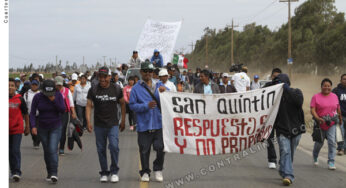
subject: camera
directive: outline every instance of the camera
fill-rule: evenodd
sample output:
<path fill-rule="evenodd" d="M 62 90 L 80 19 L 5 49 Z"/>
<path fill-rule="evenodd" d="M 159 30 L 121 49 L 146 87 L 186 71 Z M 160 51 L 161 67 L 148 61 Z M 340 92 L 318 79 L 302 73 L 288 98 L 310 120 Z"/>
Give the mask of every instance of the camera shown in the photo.
<path fill-rule="evenodd" d="M 243 65 L 244 64 L 235 64 L 234 66 L 233 64 L 229 70 L 231 72 L 241 72 Z"/>

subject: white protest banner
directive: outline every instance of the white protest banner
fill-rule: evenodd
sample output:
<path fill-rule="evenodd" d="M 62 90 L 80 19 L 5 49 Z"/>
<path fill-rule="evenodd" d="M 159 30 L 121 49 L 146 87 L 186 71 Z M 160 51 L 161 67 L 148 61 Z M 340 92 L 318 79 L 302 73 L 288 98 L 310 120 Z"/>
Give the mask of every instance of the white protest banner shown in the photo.
<path fill-rule="evenodd" d="M 162 112 L 162 119 L 164 147 L 165 152 L 198 155 L 210 155 L 236 153 L 249 148 L 264 139 L 268 138 L 272 130 L 275 119 L 278 111 L 283 90 L 283 84 L 279 84 L 270 87 L 241 93 L 221 94 L 208 95 L 187 93 L 169 92 L 160 93 L 160 100 Z"/>
<path fill-rule="evenodd" d="M 143 60 L 151 58 L 155 49 L 159 50 L 163 58 L 164 65 L 171 61 L 177 37 L 180 30 L 181 25 L 182 21 L 176 22 L 160 22 L 148 19 L 146 22 L 143 29 L 138 41 L 136 49 L 138 51 L 139 55 Z"/>

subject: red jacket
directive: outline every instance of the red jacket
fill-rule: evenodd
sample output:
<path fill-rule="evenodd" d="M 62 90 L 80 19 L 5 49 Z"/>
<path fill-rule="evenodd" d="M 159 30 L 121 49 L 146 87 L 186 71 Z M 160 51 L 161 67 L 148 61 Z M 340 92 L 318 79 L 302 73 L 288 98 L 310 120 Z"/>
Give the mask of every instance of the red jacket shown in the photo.
<path fill-rule="evenodd" d="M 21 96 L 22 95 L 18 94 L 13 97 L 9 99 L 9 134 L 11 135 L 18 134 L 22 134 L 24 133 L 23 118 L 21 108 Z"/>

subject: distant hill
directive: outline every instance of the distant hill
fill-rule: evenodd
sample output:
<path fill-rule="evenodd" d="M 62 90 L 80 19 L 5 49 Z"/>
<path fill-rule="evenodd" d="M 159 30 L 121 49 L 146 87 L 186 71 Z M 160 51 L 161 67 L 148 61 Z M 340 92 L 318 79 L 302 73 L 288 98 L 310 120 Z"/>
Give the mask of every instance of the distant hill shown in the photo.
<path fill-rule="evenodd" d="M 299 7 L 295 9 L 295 16 L 291 18 L 292 26 L 292 54 L 294 62 L 293 71 L 323 74 L 346 73 L 346 29 L 345 14 L 337 11 L 334 5 L 334 0 L 308 0 Z M 260 72 L 266 72 L 274 67 L 280 67 L 285 69 L 287 62 L 288 40 L 288 23 L 284 24 L 276 31 L 271 31 L 267 26 L 257 25 L 253 22 L 244 27 L 243 31 L 234 31 L 234 60 L 236 64 L 243 63 L 252 69 L 256 69 Z M 228 26 L 218 31 L 207 27 L 204 31 L 204 35 L 197 41 L 193 53 L 185 55 L 190 61 L 189 66 L 193 68 L 198 67 L 203 67 L 206 63 L 206 56 L 205 52 L 206 44 L 206 36 L 208 39 L 208 66 L 212 69 L 221 71 L 229 69 L 231 60 L 231 28 Z"/>

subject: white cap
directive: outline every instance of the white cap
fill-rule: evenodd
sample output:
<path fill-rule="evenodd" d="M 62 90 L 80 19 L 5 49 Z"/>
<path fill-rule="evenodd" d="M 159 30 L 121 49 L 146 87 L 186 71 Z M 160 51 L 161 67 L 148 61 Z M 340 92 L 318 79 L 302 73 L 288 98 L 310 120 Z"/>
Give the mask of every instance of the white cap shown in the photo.
<path fill-rule="evenodd" d="M 84 75 L 83 73 L 80 73 L 79 76 L 80 77 Z"/>
<path fill-rule="evenodd" d="M 168 76 L 168 72 L 167 69 L 161 69 L 159 73 L 159 76 Z"/>
<path fill-rule="evenodd" d="M 73 73 L 72 76 L 72 80 L 78 80 L 78 77 L 76 73 Z"/>
<path fill-rule="evenodd" d="M 44 79 L 44 75 L 43 74 L 39 74 L 39 76 L 43 79 Z"/>
<path fill-rule="evenodd" d="M 223 72 L 222 77 L 229 77 L 228 73 L 224 73 Z"/>
<path fill-rule="evenodd" d="M 91 80 L 92 77 L 90 76 L 89 75 L 88 80 Z"/>
<path fill-rule="evenodd" d="M 116 68 L 121 68 L 123 66 L 121 64 L 117 64 Z"/>

